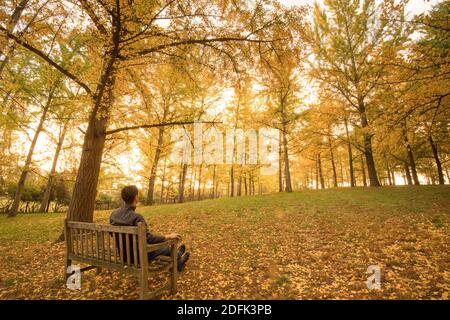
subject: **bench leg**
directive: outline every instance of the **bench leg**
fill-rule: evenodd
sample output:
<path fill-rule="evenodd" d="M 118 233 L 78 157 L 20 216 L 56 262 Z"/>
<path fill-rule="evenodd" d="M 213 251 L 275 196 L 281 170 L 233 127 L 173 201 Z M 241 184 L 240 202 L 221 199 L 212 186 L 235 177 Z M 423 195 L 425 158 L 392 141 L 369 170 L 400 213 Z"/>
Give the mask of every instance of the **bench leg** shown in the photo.
<path fill-rule="evenodd" d="M 148 297 L 148 279 L 143 279 L 142 275 L 139 280 L 139 299 L 142 300 L 146 300 Z"/>
<path fill-rule="evenodd" d="M 170 272 L 170 278 L 171 276 L 170 283 L 170 291 L 172 295 L 176 294 L 177 290 L 177 274 L 178 270 L 177 266 L 177 262 L 178 252 L 177 245 L 176 243 L 171 246 L 171 252 L 172 266 Z"/>
<path fill-rule="evenodd" d="M 65 267 L 64 272 L 64 282 L 66 283 L 69 276 L 69 274 L 67 272 L 68 267 L 72 264 L 72 261 L 70 259 L 66 259 Z"/>
<path fill-rule="evenodd" d="M 148 280 L 148 272 L 145 268 L 145 270 L 141 270 L 141 272 L 139 276 L 139 292 L 140 300 L 144 300 L 148 299 L 148 293 L 149 289 Z"/>

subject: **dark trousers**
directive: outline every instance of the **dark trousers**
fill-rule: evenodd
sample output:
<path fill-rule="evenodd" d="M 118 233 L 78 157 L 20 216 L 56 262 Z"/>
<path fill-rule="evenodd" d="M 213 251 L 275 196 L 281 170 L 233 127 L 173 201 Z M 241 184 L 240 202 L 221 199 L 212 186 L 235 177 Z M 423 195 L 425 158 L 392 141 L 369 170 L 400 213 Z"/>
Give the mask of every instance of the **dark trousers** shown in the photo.
<path fill-rule="evenodd" d="M 148 261 L 151 261 L 157 257 L 162 255 L 163 256 L 171 256 L 170 249 L 171 248 L 162 248 L 164 249 L 160 249 L 148 253 Z M 182 256 L 180 252 L 179 250 L 177 260 L 178 266 L 180 265 L 181 257 Z"/>

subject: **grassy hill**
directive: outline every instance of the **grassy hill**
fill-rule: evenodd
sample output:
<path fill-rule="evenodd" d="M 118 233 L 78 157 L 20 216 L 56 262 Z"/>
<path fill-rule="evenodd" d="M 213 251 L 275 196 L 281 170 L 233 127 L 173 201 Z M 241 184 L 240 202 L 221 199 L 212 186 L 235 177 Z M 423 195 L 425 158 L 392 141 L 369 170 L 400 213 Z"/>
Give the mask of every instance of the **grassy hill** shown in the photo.
<path fill-rule="evenodd" d="M 187 270 L 180 278 L 177 298 L 296 299 L 329 298 L 446 298 L 450 289 L 449 229 L 450 213 L 450 186 L 422 186 L 418 187 L 395 187 L 315 190 L 281 194 L 210 200 L 180 204 L 150 207 L 141 207 L 136 210 L 144 215 L 152 229 L 160 233 L 175 231 L 181 233 L 192 254 Z M 63 244 L 51 244 L 61 230 L 64 214 L 26 214 L 10 219 L 0 216 L 0 267 L 3 272 L 0 281 L 0 298 L 67 298 L 76 299 L 137 298 L 136 280 L 119 274 L 107 272 L 97 275 L 93 271 L 83 274 L 81 291 L 74 292 L 66 289 L 62 280 L 63 268 Z M 382 274 L 382 290 L 368 290 L 366 286 L 368 265 L 380 265 Z M 96 212 L 95 218 L 98 223 L 108 223 L 109 212 Z"/>

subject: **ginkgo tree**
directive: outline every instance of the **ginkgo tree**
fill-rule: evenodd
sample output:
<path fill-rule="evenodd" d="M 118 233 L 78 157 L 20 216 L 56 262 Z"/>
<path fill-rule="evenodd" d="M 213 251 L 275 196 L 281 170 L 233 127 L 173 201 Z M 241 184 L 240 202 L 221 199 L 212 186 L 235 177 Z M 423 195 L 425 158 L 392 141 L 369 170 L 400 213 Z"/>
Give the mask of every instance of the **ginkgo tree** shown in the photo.
<path fill-rule="evenodd" d="M 309 38 L 312 55 L 310 66 L 310 75 L 326 86 L 327 90 L 339 95 L 358 113 L 360 122 L 360 132 L 363 138 L 365 159 L 371 186 L 380 186 L 374 159 L 372 142 L 373 132 L 370 121 L 370 117 L 377 106 L 370 101 L 374 91 L 380 84 L 380 79 L 386 71 L 385 65 L 380 62 L 387 57 L 392 55 L 402 49 L 410 31 L 402 21 L 403 3 L 398 4 L 394 1 L 387 0 L 379 4 L 374 0 L 325 0 L 323 9 L 317 3 L 314 8 L 314 23 L 309 32 Z"/>
<path fill-rule="evenodd" d="M 270 28 L 272 18 L 267 12 L 273 10 L 269 2 L 244 2 L 236 3 L 232 1 L 197 1 L 169 0 L 162 2 L 112 0 L 106 1 L 82 0 L 72 3 L 50 4 L 67 13 L 47 22 L 58 23 L 70 16 L 72 21 L 65 24 L 67 29 L 78 29 L 87 34 L 84 50 L 84 58 L 93 66 L 89 73 L 80 74 L 75 70 L 59 64 L 58 53 L 47 54 L 44 49 L 50 44 L 43 39 L 37 41 L 36 36 L 17 34 L 0 25 L 2 35 L 15 42 L 18 46 L 30 51 L 52 67 L 81 87 L 91 98 L 89 118 L 84 140 L 78 172 L 68 212 L 68 219 L 79 221 L 92 221 L 97 187 L 105 141 L 108 134 L 117 132 L 120 128 L 111 128 L 111 118 L 113 113 L 116 88 L 121 86 L 121 73 L 145 63 L 160 63 L 177 52 L 177 47 L 188 51 L 190 46 L 203 46 L 205 50 L 221 50 L 223 46 L 256 45 L 263 47 L 277 39 L 266 36 L 265 30 Z M 215 49 L 207 46 L 216 45 Z"/>

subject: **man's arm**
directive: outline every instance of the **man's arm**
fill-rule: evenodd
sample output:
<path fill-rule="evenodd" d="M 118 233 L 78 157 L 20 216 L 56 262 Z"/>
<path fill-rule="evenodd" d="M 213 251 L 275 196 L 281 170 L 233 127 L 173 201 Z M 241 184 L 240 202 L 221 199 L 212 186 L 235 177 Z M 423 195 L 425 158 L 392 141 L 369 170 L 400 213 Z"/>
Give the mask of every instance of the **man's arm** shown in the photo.
<path fill-rule="evenodd" d="M 179 234 L 173 233 L 166 235 L 160 235 L 151 233 L 148 229 L 148 227 L 144 218 L 140 214 L 136 219 L 135 225 L 136 225 L 140 222 L 144 222 L 146 226 L 147 232 L 146 234 L 147 238 L 147 243 L 150 244 L 154 244 L 163 242 L 169 240 L 181 240 L 181 236 Z"/>
<path fill-rule="evenodd" d="M 160 243 L 166 241 L 166 237 L 162 235 L 153 234 L 149 231 L 147 229 L 147 235 L 146 233 L 147 239 L 147 243 L 149 244 L 153 244 Z"/>

